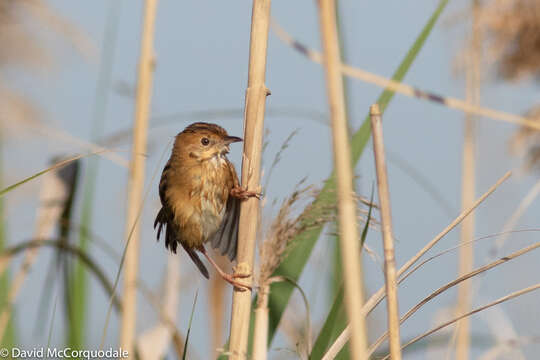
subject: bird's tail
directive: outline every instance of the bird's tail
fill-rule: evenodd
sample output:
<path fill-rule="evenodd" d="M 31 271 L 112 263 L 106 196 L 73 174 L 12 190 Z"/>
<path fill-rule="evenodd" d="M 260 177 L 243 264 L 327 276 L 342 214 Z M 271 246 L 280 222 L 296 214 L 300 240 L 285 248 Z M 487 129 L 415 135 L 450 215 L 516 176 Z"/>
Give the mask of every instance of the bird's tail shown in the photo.
<path fill-rule="evenodd" d="M 157 226 L 158 228 L 157 237 L 157 241 L 159 241 L 160 236 L 163 226 L 166 226 L 167 222 L 167 217 L 164 208 L 162 207 L 158 213 L 155 219 L 155 221 L 153 227 L 155 230 Z"/>
<path fill-rule="evenodd" d="M 205 278 L 209 279 L 209 273 L 207 269 L 203 263 L 194 249 L 187 246 L 185 246 L 182 242 L 182 245 L 185 250 L 197 267 L 202 274 Z"/>
<path fill-rule="evenodd" d="M 163 206 L 158 213 L 155 220 L 154 225 L 155 230 L 157 226 L 157 240 L 159 241 L 160 236 L 163 228 L 165 225 L 165 243 L 166 247 L 176 254 L 176 251 L 178 243 L 176 233 L 172 225 L 170 224 L 168 213 Z M 182 244 L 187 253 L 203 275 L 208 279 L 209 275 L 208 271 L 198 256 L 194 249 L 190 249 Z"/>
<path fill-rule="evenodd" d="M 157 232 L 157 240 L 159 241 L 162 230 L 164 226 L 166 230 L 165 233 L 165 244 L 166 248 L 170 249 L 174 253 L 176 253 L 177 245 L 177 238 L 173 228 L 170 223 L 168 213 L 163 206 L 158 213 L 155 220 L 154 225 L 154 230 L 157 226 L 158 231 Z"/>

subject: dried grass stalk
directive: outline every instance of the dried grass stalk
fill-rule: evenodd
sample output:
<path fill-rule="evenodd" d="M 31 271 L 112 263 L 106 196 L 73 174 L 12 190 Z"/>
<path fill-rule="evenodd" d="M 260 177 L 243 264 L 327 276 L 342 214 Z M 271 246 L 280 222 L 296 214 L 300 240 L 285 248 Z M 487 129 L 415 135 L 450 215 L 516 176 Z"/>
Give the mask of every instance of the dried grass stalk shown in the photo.
<path fill-rule="evenodd" d="M 384 147 L 383 134 L 380 110 L 378 104 L 373 104 L 370 109 L 371 123 L 376 170 L 381 220 L 381 225 L 383 240 L 384 258 L 385 286 L 387 298 L 387 311 L 389 335 L 390 352 L 393 360 L 401 360 L 400 332 L 397 280 L 395 262 L 390 200 Z"/>
<path fill-rule="evenodd" d="M 129 354 L 133 354 L 136 324 L 136 295 L 139 249 L 139 225 L 138 216 L 143 204 L 142 199 L 142 193 L 144 184 L 145 158 L 147 143 L 147 134 L 150 106 L 154 64 L 153 36 L 157 6 L 157 0 L 145 0 L 141 46 L 138 70 L 138 79 L 135 109 L 135 119 L 133 129 L 133 142 L 128 187 L 127 212 L 125 236 L 127 240 L 125 262 L 123 308 L 120 338 L 121 347 L 126 350 Z"/>
<path fill-rule="evenodd" d="M 244 128 L 244 143 L 242 167 L 242 186 L 254 191 L 260 191 L 260 173 L 263 142 L 264 120 L 266 97 L 270 93 L 265 84 L 267 49 L 271 0 L 253 0 L 248 77 L 248 84 L 246 92 Z M 260 205 L 258 198 L 250 198 L 242 203 L 240 212 L 236 274 L 252 274 L 253 270 L 255 243 L 259 224 Z M 245 359 L 247 355 L 248 336 L 251 308 L 251 291 L 234 291 L 232 308 L 229 350 L 231 354 L 229 359 Z M 245 282 L 251 284 L 254 276 L 249 276 Z"/>
<path fill-rule="evenodd" d="M 353 195 L 353 179 L 346 119 L 343 80 L 341 70 L 341 63 L 336 21 L 336 7 L 335 0 L 320 0 L 319 5 L 319 14 L 327 89 L 332 127 L 334 161 L 337 176 L 338 213 L 340 236 L 340 244 L 343 261 L 343 270 L 345 290 L 345 302 L 352 333 L 351 352 L 354 359 L 366 359 L 367 341 L 365 319 L 361 311 L 364 300 L 360 245 L 356 215 L 356 205 Z"/>
<path fill-rule="evenodd" d="M 444 229 L 430 241 L 419 251 L 401 267 L 397 273 L 398 278 L 401 280 L 402 275 L 428 251 L 434 246 L 448 233 L 457 226 L 489 196 L 505 181 L 511 176 L 511 172 L 507 172 L 492 186 L 481 197 L 477 199 L 473 205 L 464 211 L 456 218 Z M 321 360 L 327 360 L 334 359 L 348 341 L 350 337 L 350 325 L 348 325 L 329 348 Z M 366 316 L 380 303 L 385 296 L 385 289 L 383 286 L 368 299 L 361 310 L 363 315 Z"/>

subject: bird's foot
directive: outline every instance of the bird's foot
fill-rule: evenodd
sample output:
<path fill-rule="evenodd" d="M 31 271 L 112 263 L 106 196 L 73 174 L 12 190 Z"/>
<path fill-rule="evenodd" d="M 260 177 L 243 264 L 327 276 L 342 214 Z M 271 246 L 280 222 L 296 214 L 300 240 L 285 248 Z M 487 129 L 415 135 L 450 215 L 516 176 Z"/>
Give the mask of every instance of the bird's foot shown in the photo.
<path fill-rule="evenodd" d="M 251 276 L 251 274 L 237 273 L 236 273 L 231 276 L 234 278 L 247 278 Z"/>
<path fill-rule="evenodd" d="M 238 278 L 245 278 L 251 276 L 248 274 L 236 274 L 230 275 L 232 274 L 223 273 L 225 274 L 221 274 L 222 278 L 229 283 L 234 286 L 236 290 L 241 291 L 252 290 L 252 287 L 248 285 L 236 280 Z"/>
<path fill-rule="evenodd" d="M 236 290 L 241 291 L 252 290 L 252 286 L 243 283 L 236 280 L 236 278 L 246 278 L 252 276 L 249 274 L 245 271 L 242 271 L 243 267 L 239 265 L 239 269 L 236 269 L 235 274 L 229 274 L 222 270 L 214 260 L 209 256 L 205 250 L 204 246 L 201 246 L 198 250 L 202 252 L 202 253 L 213 266 L 220 276 L 226 281 L 235 287 Z"/>
<path fill-rule="evenodd" d="M 249 198 L 254 197 L 260 200 L 263 194 L 259 192 L 249 191 L 246 189 L 239 186 L 238 186 L 231 189 L 231 195 L 235 197 L 240 199 L 245 200 Z"/>

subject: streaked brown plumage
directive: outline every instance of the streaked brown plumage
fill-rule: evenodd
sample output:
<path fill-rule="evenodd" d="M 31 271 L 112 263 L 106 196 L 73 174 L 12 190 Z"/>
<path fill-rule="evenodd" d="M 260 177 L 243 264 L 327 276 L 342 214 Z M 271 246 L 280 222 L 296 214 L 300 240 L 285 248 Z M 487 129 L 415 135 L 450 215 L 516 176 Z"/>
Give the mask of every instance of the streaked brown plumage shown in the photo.
<path fill-rule="evenodd" d="M 162 207 L 155 220 L 154 226 L 157 230 L 157 238 L 159 242 L 161 231 L 165 225 L 165 246 L 175 253 L 179 242 L 205 277 L 209 278 L 208 271 L 196 252 L 201 252 L 211 263 L 225 280 L 236 286 L 246 287 L 220 269 L 205 251 L 204 245 L 207 241 L 232 261 L 236 258 L 239 213 L 241 200 L 258 194 L 241 189 L 234 166 L 226 157 L 231 143 L 242 141 L 239 137 L 229 136 L 223 128 L 214 124 L 198 122 L 190 125 L 177 135 L 170 158 L 164 168 L 159 186 L 159 191 Z"/>

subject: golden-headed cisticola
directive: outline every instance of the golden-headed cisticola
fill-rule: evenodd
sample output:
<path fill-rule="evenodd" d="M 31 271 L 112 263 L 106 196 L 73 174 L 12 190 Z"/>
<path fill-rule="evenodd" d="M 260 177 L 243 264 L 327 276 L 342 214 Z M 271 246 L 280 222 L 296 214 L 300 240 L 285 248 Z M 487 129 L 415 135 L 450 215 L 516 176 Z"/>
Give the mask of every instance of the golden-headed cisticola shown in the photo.
<path fill-rule="evenodd" d="M 259 194 L 241 188 L 233 165 L 226 156 L 231 143 L 243 141 L 240 137 L 229 136 L 224 128 L 214 124 L 198 122 L 190 125 L 176 136 L 171 155 L 163 170 L 159 186 L 159 194 L 162 206 L 155 219 L 154 228 L 158 227 L 157 236 L 158 242 L 163 227 L 165 226 L 165 246 L 175 254 L 179 242 L 203 275 L 209 279 L 209 273 L 199 257 L 197 251 L 203 254 L 223 278 L 240 289 L 249 287 L 237 281 L 234 276 L 224 272 L 206 252 L 204 244 L 208 242 L 232 261 L 236 259 L 240 201 Z"/>

